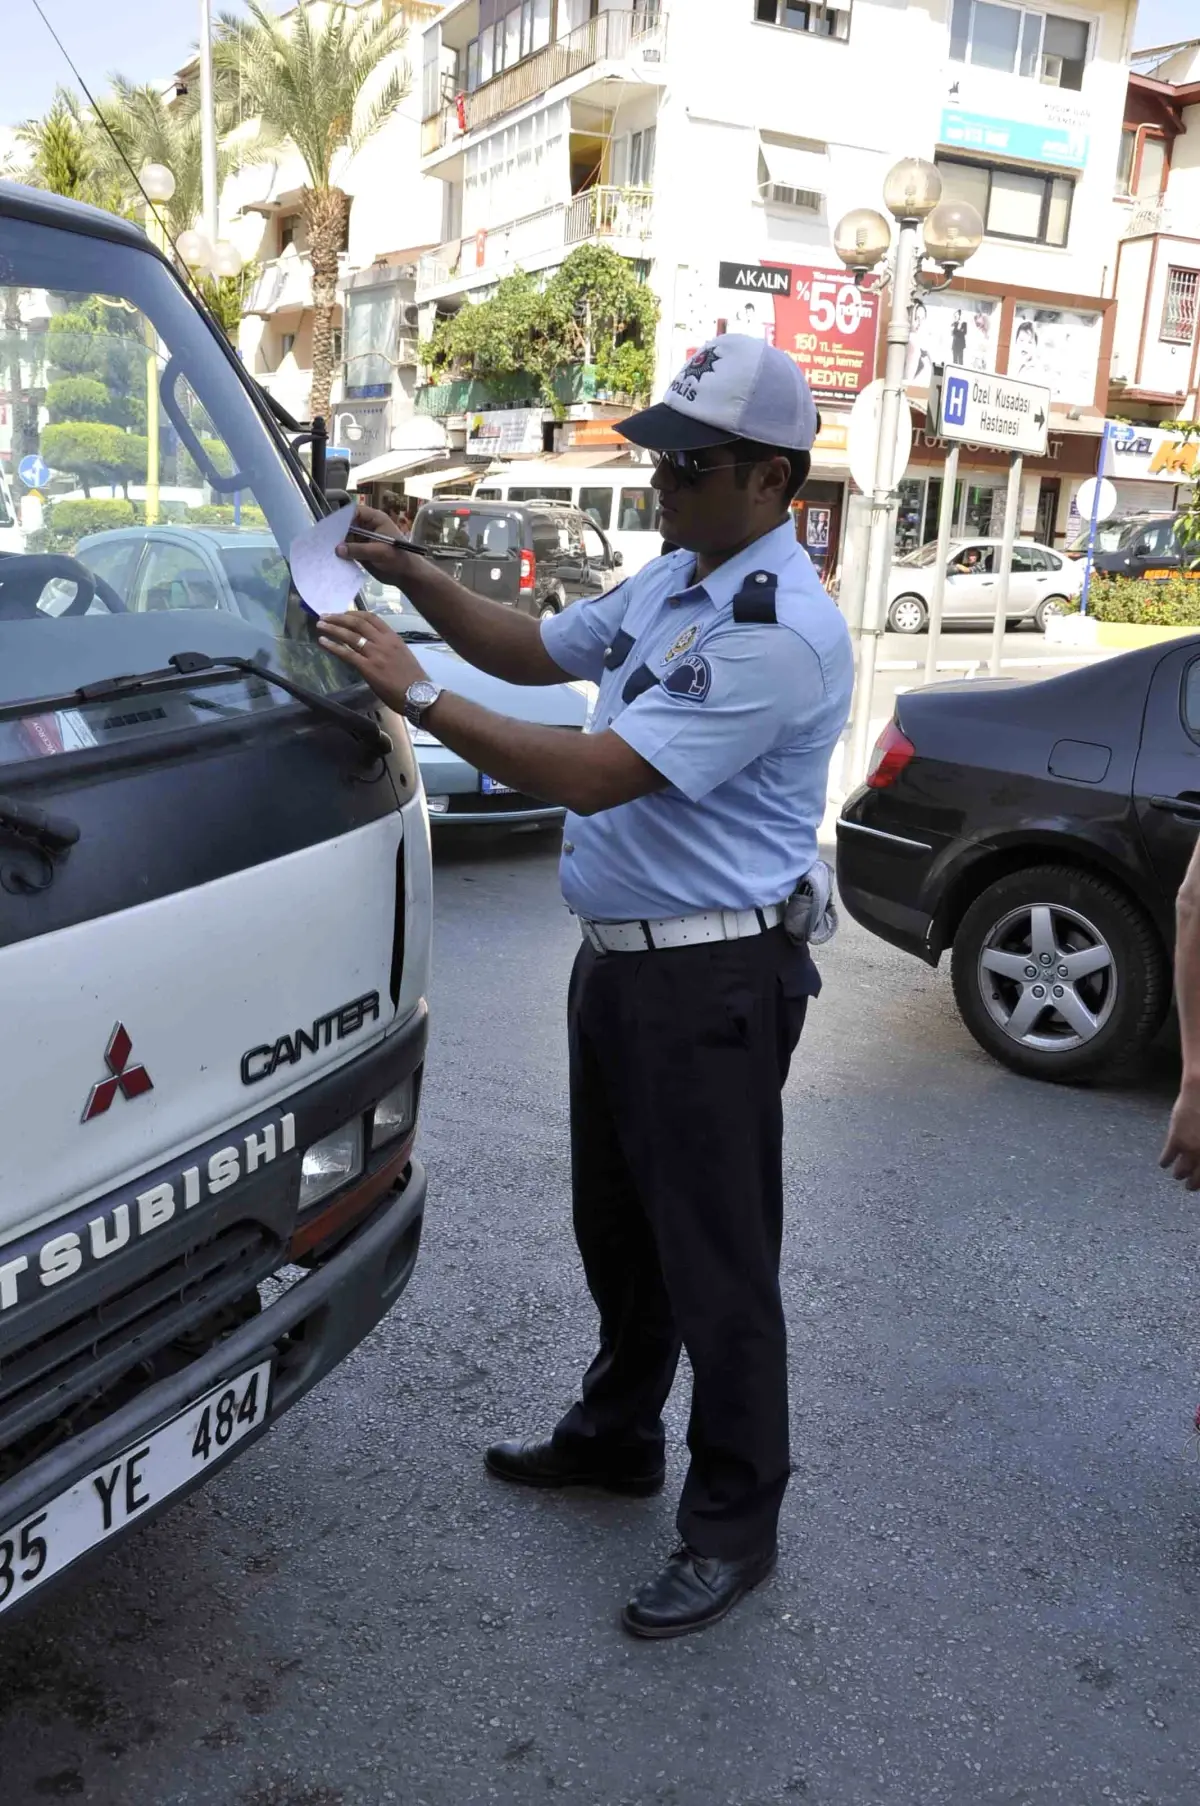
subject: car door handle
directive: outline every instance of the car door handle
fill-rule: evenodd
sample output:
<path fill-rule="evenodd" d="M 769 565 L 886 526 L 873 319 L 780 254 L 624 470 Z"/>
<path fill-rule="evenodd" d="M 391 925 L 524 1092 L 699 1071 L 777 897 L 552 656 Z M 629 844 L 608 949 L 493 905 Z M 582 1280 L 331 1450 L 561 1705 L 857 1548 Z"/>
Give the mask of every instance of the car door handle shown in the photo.
<path fill-rule="evenodd" d="M 1182 796 L 1171 797 L 1158 795 L 1152 796 L 1149 800 L 1152 807 L 1174 815 L 1184 820 L 1200 823 L 1200 800 Z"/>

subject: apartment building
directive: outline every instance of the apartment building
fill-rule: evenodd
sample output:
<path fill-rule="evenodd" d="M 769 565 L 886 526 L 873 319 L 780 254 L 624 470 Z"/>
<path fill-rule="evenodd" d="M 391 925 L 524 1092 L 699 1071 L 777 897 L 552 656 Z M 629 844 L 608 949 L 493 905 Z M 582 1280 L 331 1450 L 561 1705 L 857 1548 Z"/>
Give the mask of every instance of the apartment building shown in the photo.
<path fill-rule="evenodd" d="M 418 373 L 415 297 L 417 259 L 441 238 L 442 186 L 419 170 L 421 123 L 420 53 L 423 29 L 442 9 L 434 0 L 403 0 L 411 31 L 402 59 L 408 66 L 409 90 L 398 112 L 336 174 L 351 200 L 346 242 L 341 255 L 330 446 L 354 472 L 364 465 L 422 463 L 446 444 L 439 424 L 415 415 L 413 399 Z M 313 278 L 301 206 L 307 172 L 297 153 L 287 150 L 277 159 L 247 164 L 226 181 L 220 199 L 221 229 L 256 271 L 239 336 L 239 349 L 249 371 L 298 419 L 307 419 L 312 372 Z M 351 4 L 394 10 L 393 0 L 351 0 Z M 377 71 L 363 106 L 391 71 L 386 65 Z"/>
<path fill-rule="evenodd" d="M 1200 395 L 1200 39 L 1139 53 L 1129 76 L 1114 201 L 1114 234 L 1117 240 L 1114 288 L 1118 306 L 1110 382 L 1110 411 L 1120 422 L 1112 431 L 1106 469 L 1117 487 L 1117 514 L 1172 507 L 1189 496 L 1198 447 L 1160 428 L 1162 420 L 1197 420 Z"/>
<path fill-rule="evenodd" d="M 987 238 L 961 279 L 919 311 L 910 372 L 914 405 L 923 401 L 932 363 L 952 359 L 1044 379 L 1056 395 L 1049 457 L 1028 471 L 1024 526 L 1064 534 L 1075 487 L 1095 467 L 1115 313 L 1112 173 L 1119 160 L 1135 0 L 1055 0 L 1038 7 L 1001 0 L 933 0 L 921 7 L 886 0 L 484 0 L 458 0 L 424 34 L 421 169 L 444 184 L 442 242 L 419 266 L 417 297 L 424 319 L 487 294 L 509 270 L 552 271 L 575 243 L 606 242 L 642 268 L 662 304 L 656 355 L 660 381 L 698 341 L 727 328 L 768 333 L 807 365 L 825 420 L 801 531 L 817 556 L 835 556 L 848 489 L 848 406 L 875 371 L 883 298 L 853 284 L 831 253 L 831 227 L 854 205 L 879 205 L 883 174 L 905 153 L 937 160 L 947 194 L 972 200 L 985 219 Z M 903 498 L 902 537 L 920 542 L 936 514 L 944 447 L 918 433 Z M 998 516 L 1003 460 L 985 453 L 964 457 L 959 524 L 986 532 Z"/>

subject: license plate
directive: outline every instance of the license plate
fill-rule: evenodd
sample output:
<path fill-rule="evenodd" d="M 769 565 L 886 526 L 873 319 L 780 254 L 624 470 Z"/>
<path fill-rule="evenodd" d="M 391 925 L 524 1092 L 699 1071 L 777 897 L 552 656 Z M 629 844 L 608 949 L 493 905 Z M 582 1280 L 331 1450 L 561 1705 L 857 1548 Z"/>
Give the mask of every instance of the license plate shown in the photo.
<path fill-rule="evenodd" d="M 483 795 L 490 795 L 513 794 L 513 788 L 487 775 L 481 775 L 481 790 Z"/>
<path fill-rule="evenodd" d="M 272 1364 L 267 1361 L 213 1391 L 49 1502 L 40 1512 L 0 1533 L 0 1613 L 13 1605 L 137 1517 L 189 1483 L 264 1420 L 267 1410 Z"/>

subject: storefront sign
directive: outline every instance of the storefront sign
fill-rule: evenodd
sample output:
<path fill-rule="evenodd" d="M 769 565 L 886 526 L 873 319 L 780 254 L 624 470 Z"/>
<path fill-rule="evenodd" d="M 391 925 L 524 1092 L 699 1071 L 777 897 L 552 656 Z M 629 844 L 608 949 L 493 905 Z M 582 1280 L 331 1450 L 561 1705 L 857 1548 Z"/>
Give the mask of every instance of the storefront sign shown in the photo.
<path fill-rule="evenodd" d="M 818 402 L 842 398 L 850 402 L 873 379 L 879 299 L 856 285 L 843 267 L 752 264 L 722 261 L 717 289 L 707 291 L 712 317 L 696 335 L 696 342 L 727 330 L 764 338 L 787 352 L 803 370 Z M 739 295 L 735 302 L 725 299 L 732 289 Z M 697 306 L 697 328 L 703 321 Z"/>
<path fill-rule="evenodd" d="M 818 266 L 791 266 L 791 293 L 774 295 L 774 342 L 801 367 L 817 400 L 856 397 L 874 377 L 878 297 L 858 287 L 845 270 Z"/>
<path fill-rule="evenodd" d="M 791 294 L 792 282 L 792 270 L 789 266 L 721 262 L 719 268 L 719 288 L 733 290 L 787 296 Z"/>
<path fill-rule="evenodd" d="M 1087 162 L 1089 139 L 1086 133 L 1073 126 L 1026 122 L 990 117 L 947 107 L 942 111 L 939 138 L 941 144 L 966 151 L 1082 171 Z"/>
<path fill-rule="evenodd" d="M 466 448 L 469 457 L 506 457 L 541 453 L 543 444 L 541 409 L 514 409 L 479 413 L 471 416 Z"/>
<path fill-rule="evenodd" d="M 1103 474 L 1115 478 L 1147 480 L 1172 485 L 1196 480 L 1200 475 L 1200 439 L 1186 439 L 1162 429 L 1111 421 L 1109 425 L 1107 457 Z"/>
<path fill-rule="evenodd" d="M 992 376 L 949 367 L 945 370 L 941 396 L 940 434 L 947 440 L 987 445 L 1038 458 L 1046 452 L 1050 390 L 1004 376 Z"/>

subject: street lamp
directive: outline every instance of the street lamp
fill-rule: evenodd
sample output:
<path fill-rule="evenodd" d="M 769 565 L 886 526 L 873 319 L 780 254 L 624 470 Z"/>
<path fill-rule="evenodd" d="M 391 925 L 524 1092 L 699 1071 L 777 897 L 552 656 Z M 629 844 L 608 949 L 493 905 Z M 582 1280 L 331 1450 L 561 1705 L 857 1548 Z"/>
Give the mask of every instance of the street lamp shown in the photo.
<path fill-rule="evenodd" d="M 350 412 L 344 412 L 334 416 L 333 423 L 334 440 L 338 445 L 344 440 L 350 444 L 358 444 L 364 436 L 364 429 Z M 345 421 L 348 425 L 342 426 Z"/>
<path fill-rule="evenodd" d="M 145 321 L 146 361 L 146 411 L 147 471 L 145 513 L 146 525 L 155 525 L 159 519 L 160 433 L 157 332 L 148 314 Z M 160 251 L 164 249 L 165 235 L 157 210 L 158 205 L 168 203 L 175 193 L 176 183 L 171 170 L 163 164 L 147 163 L 140 172 L 140 183 L 146 198 L 146 230 L 151 241 Z"/>
<path fill-rule="evenodd" d="M 842 603 L 849 622 L 859 621 L 858 673 L 851 722 L 847 777 L 854 783 L 865 773 L 878 642 L 883 630 L 893 546 L 893 510 L 896 499 L 895 453 L 905 400 L 905 372 L 914 310 L 924 290 L 944 288 L 982 241 L 983 225 L 976 210 L 967 203 L 941 201 L 942 181 L 936 166 L 920 158 L 904 158 L 889 171 L 883 183 L 883 201 L 897 223 L 894 245 L 888 220 L 872 209 L 858 208 L 840 219 L 833 234 L 835 252 L 861 286 L 869 283 L 876 294 L 891 286 L 884 383 L 879 412 L 868 553 L 865 567 L 848 573 Z M 856 586 L 862 597 L 861 610 L 853 593 Z"/>
<path fill-rule="evenodd" d="M 180 233 L 175 242 L 177 251 L 187 268 L 195 274 L 206 273 L 211 264 L 213 256 L 213 247 L 206 235 L 202 231 L 189 229 Z"/>
<path fill-rule="evenodd" d="M 217 240 L 213 248 L 210 266 L 213 277 L 218 280 L 235 278 L 240 274 L 244 266 L 243 259 L 235 246 L 229 240 Z"/>

